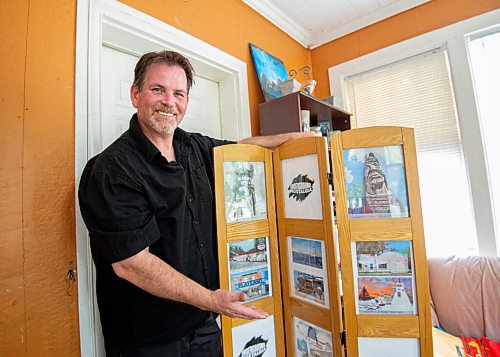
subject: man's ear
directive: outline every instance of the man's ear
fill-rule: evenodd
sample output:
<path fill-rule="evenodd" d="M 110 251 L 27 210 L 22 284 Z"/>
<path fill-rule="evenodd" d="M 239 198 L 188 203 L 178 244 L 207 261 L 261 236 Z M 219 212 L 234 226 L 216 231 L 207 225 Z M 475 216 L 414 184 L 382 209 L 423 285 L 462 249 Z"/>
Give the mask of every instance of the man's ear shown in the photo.
<path fill-rule="evenodd" d="M 133 83 L 130 89 L 130 95 L 131 101 L 135 109 L 136 107 L 137 109 L 138 101 L 137 97 L 140 91 L 136 85 L 134 84 Z"/>

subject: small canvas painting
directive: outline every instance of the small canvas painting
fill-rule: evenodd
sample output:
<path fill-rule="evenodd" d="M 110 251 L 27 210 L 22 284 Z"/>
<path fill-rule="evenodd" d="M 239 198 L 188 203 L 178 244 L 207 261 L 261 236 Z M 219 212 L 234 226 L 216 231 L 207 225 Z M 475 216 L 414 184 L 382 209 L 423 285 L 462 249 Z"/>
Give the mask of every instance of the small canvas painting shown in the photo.
<path fill-rule="evenodd" d="M 332 333 L 313 324 L 294 316 L 293 320 L 295 339 L 296 343 L 295 344 L 296 351 L 295 352 L 295 356 L 300 357 L 315 357 L 319 356 L 324 357 L 333 357 Z"/>
<path fill-rule="evenodd" d="M 289 79 L 284 63 L 279 59 L 271 55 L 267 52 L 252 44 L 249 44 L 250 50 L 263 93 L 266 101 L 281 97 L 283 94 L 280 88 L 279 83 L 286 81 Z"/>
<path fill-rule="evenodd" d="M 261 238 L 255 238 L 228 243 L 229 268 L 230 290 L 236 292 L 245 292 L 248 302 L 272 295 L 271 289 L 270 268 L 269 262 L 268 239 L 266 236 Z"/>
<path fill-rule="evenodd" d="M 403 153 L 401 144 L 394 146 L 345 149 L 343 153 L 348 212 L 349 218 L 354 219 L 385 218 L 400 218 L 409 216 L 405 169 Z"/>
<path fill-rule="evenodd" d="M 267 219 L 267 205 L 265 175 L 265 168 L 263 162 L 234 162 L 228 161 L 224 163 L 224 189 L 225 199 L 226 223 L 254 220 Z"/>
<path fill-rule="evenodd" d="M 232 328 L 232 339 L 233 357 L 276 357 L 277 355 L 274 328 L 274 316 L 272 315 L 265 319 L 252 321 L 236 327 Z"/>

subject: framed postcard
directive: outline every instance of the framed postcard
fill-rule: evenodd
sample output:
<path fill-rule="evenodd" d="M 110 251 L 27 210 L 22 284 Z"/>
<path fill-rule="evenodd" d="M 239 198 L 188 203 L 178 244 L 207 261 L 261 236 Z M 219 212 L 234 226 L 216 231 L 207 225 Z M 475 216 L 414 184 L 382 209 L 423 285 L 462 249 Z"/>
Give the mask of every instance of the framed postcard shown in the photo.
<path fill-rule="evenodd" d="M 267 204 L 265 178 L 265 170 L 263 162 L 235 162 L 229 161 L 224 163 L 224 191 L 225 199 L 226 223 L 254 220 L 267 219 Z"/>
<path fill-rule="evenodd" d="M 292 279 L 291 295 L 306 301 L 314 303 L 324 307 L 329 307 L 328 294 L 328 281 L 323 276 L 314 274 L 301 270 L 291 269 Z"/>
<path fill-rule="evenodd" d="M 313 154 L 282 160 L 282 182 L 285 211 L 285 218 L 314 219 L 323 219 L 322 211 L 320 185 L 319 187 L 319 174 L 317 160 L 317 155 Z"/>
<path fill-rule="evenodd" d="M 395 277 L 406 276 L 413 276 L 413 258 L 411 241 L 407 240 L 401 241 L 358 241 L 352 243 L 353 247 L 352 251 L 355 256 L 353 260 L 355 276 L 391 276 Z"/>
<path fill-rule="evenodd" d="M 331 332 L 323 329 L 311 323 L 294 316 L 293 319 L 295 343 L 295 357 L 314 357 L 318 356 L 325 357 L 333 357 L 333 345 Z"/>
<path fill-rule="evenodd" d="M 282 61 L 274 56 L 252 44 L 249 44 L 250 50 L 259 81 L 266 101 L 281 97 L 282 93 L 279 86 L 279 83 L 286 81 L 290 78 Z"/>
<path fill-rule="evenodd" d="M 316 269 L 323 271 L 324 267 L 325 257 L 325 253 L 324 242 L 320 240 L 311 239 L 295 237 L 289 237 L 289 246 L 291 250 L 290 263 L 293 264 L 297 264 Z"/>
<path fill-rule="evenodd" d="M 376 277 L 371 276 L 367 277 L 358 277 L 356 281 L 357 299 L 357 309 L 358 314 L 389 314 L 412 315 L 416 315 L 415 292 L 414 285 L 414 281 L 412 277 Z"/>
<path fill-rule="evenodd" d="M 346 193 L 347 199 L 348 215 L 350 219 L 391 218 L 409 217 L 407 188 L 403 152 L 401 145 L 364 148 L 343 149 Z"/>
<path fill-rule="evenodd" d="M 272 295 L 272 286 L 270 278 L 269 252 L 268 248 L 269 246 L 267 236 L 262 238 L 254 238 L 228 243 L 229 270 L 230 290 L 234 292 L 244 292 L 247 297 L 246 302 L 255 300 Z"/>
<path fill-rule="evenodd" d="M 419 340 L 415 338 L 358 338 L 359 350 L 359 357 L 398 357 L 402 356 L 409 357 L 420 357 L 420 351 Z"/>
<path fill-rule="evenodd" d="M 253 356 L 270 357 L 274 357 L 278 356 L 275 340 L 275 325 L 274 316 L 272 315 L 265 319 L 257 320 L 232 328 L 232 337 L 233 357 L 248 357 Z"/>
<path fill-rule="evenodd" d="M 323 241 L 315 239 L 288 236 L 288 258 L 290 270 L 290 280 L 292 283 L 290 289 L 290 295 L 303 300 L 317 304 L 324 307 L 329 307 L 328 276 L 326 266 L 325 246 Z"/>

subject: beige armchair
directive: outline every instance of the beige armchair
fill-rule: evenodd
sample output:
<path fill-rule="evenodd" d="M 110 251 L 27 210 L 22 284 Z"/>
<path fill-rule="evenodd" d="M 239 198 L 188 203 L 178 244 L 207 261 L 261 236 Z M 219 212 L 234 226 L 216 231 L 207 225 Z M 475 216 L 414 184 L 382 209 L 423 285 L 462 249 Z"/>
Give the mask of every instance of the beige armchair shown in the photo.
<path fill-rule="evenodd" d="M 428 259 L 429 271 L 429 278 L 431 297 L 431 309 L 433 324 L 441 327 L 450 334 L 457 336 L 462 334 L 476 338 L 484 336 L 495 341 L 500 341 L 500 258 L 486 257 L 469 257 L 463 258 L 452 257 L 448 258 L 432 258 Z"/>

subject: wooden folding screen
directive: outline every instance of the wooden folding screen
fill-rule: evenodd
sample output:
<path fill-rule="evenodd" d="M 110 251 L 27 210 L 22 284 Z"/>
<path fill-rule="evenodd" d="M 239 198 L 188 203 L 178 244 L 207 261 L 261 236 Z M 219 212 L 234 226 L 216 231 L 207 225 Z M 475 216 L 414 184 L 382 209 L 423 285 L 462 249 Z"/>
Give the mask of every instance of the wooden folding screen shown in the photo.
<path fill-rule="evenodd" d="M 428 357 L 433 355 L 427 263 L 425 250 L 413 129 L 397 127 L 371 127 L 346 131 L 331 136 L 331 153 L 333 166 L 337 221 L 339 233 L 347 351 L 349 357 L 374 357 L 383 356 Z"/>
<path fill-rule="evenodd" d="M 214 149 L 220 281 L 223 289 L 246 292 L 248 304 L 269 312 L 270 318 L 251 321 L 221 317 L 225 356 L 251 355 L 266 352 L 265 356 L 318 356 L 381 357 L 392 356 L 425 357 L 432 356 L 432 337 L 427 264 L 424 241 L 413 130 L 399 127 L 372 127 L 346 131 L 331 136 L 331 155 L 339 240 L 335 240 L 329 159 L 325 138 L 311 137 L 286 142 L 272 151 L 252 145 L 229 145 Z M 340 281 L 337 256 L 340 256 L 342 285 Z"/>

